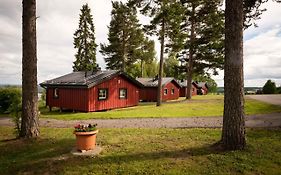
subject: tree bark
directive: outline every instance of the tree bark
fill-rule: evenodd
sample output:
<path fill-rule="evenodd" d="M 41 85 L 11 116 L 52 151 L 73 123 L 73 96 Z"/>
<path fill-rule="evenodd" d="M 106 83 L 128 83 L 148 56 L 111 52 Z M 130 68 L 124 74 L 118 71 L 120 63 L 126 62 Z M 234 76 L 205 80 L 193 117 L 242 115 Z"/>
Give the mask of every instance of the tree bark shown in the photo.
<path fill-rule="evenodd" d="M 223 120 L 222 141 L 223 147 L 228 150 L 235 150 L 242 149 L 246 146 L 245 131 L 244 104 L 244 93 L 243 88 L 244 84 L 243 65 L 243 0 L 226 0 L 225 21 L 225 59 L 224 74 L 225 72 L 224 81 L 224 109 Z"/>
<path fill-rule="evenodd" d="M 141 60 L 141 77 L 144 77 L 143 73 L 144 75 L 144 69 L 143 71 L 144 68 L 144 64 L 143 66 L 144 63 L 143 62 L 145 61 Z"/>
<path fill-rule="evenodd" d="M 161 36 L 160 39 L 161 48 L 160 53 L 160 63 L 159 67 L 158 82 L 157 98 L 157 102 L 156 106 L 161 106 L 162 100 L 162 79 L 163 73 L 164 53 L 164 47 L 165 31 L 165 19 L 163 18 L 162 20 L 160 36 Z"/>
<path fill-rule="evenodd" d="M 190 45 L 188 55 L 187 73 L 187 82 L 186 95 L 186 99 L 191 99 L 192 97 L 192 82 L 193 66 L 193 62 L 194 48 L 193 44 L 194 46 L 195 30 L 195 22 L 194 18 L 195 14 L 195 6 L 196 5 L 192 4 L 191 25 L 190 38 Z"/>
<path fill-rule="evenodd" d="M 37 56 L 36 49 L 37 45 L 36 40 L 36 0 L 22 0 L 23 7 L 22 24 L 22 55 L 23 53 L 22 60 L 22 119 L 21 126 L 20 137 L 29 138 L 35 137 L 39 136 L 38 108 L 38 101 L 37 78 Z"/>

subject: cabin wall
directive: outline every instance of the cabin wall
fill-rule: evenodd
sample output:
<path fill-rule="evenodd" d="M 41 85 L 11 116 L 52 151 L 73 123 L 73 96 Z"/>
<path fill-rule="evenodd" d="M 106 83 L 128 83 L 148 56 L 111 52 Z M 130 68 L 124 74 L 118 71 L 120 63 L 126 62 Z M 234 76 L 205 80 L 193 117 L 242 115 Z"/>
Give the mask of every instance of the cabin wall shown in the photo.
<path fill-rule="evenodd" d="M 208 93 L 208 88 L 204 85 L 202 88 L 202 93 L 203 95 L 207 95 Z"/>
<path fill-rule="evenodd" d="M 57 88 L 58 90 L 58 98 L 55 98 L 54 95 L 54 89 L 56 88 L 47 88 L 47 92 L 46 99 L 47 106 L 52 107 L 57 107 L 65 109 L 70 109 L 80 111 L 88 111 L 88 105 L 87 101 L 88 97 L 88 89 L 84 88 Z"/>
<path fill-rule="evenodd" d="M 167 84 L 162 88 L 162 100 L 165 101 L 170 100 L 174 100 L 179 98 L 179 87 L 174 84 L 175 83 L 171 82 Z M 157 87 L 145 87 L 140 90 L 140 99 L 144 101 L 157 101 Z M 166 95 L 164 95 L 164 89 L 168 88 L 168 94 Z M 171 94 L 171 89 L 174 89 L 174 94 Z"/>
<path fill-rule="evenodd" d="M 140 100 L 149 102 L 153 101 L 157 101 L 157 87 L 145 87 L 141 89 L 140 92 Z"/>
<path fill-rule="evenodd" d="M 186 97 L 186 89 L 188 88 L 184 87 L 182 87 L 180 88 L 180 92 L 179 96 L 182 97 Z M 193 84 L 192 86 L 192 96 L 196 96 L 197 94 L 197 89 Z"/>
<path fill-rule="evenodd" d="M 165 85 L 162 89 L 162 100 L 164 101 L 171 100 L 175 100 L 179 98 L 179 87 L 174 84 L 176 83 L 170 82 L 169 83 Z M 167 95 L 164 95 L 164 90 L 167 89 L 168 91 Z M 174 94 L 170 93 L 172 92 L 172 89 L 174 89 Z"/>
<path fill-rule="evenodd" d="M 130 82 L 125 78 L 119 75 L 109 80 L 89 89 L 88 94 L 89 98 L 89 102 L 88 107 L 89 105 L 89 111 L 98 111 L 110 109 L 134 106 L 138 105 L 139 99 L 139 88 Z M 107 88 L 108 90 L 108 98 L 104 100 L 99 100 L 98 97 L 98 89 L 100 89 L 101 88 Z M 125 99 L 120 99 L 119 96 L 119 89 L 121 88 L 126 88 L 127 90 L 127 98 Z"/>

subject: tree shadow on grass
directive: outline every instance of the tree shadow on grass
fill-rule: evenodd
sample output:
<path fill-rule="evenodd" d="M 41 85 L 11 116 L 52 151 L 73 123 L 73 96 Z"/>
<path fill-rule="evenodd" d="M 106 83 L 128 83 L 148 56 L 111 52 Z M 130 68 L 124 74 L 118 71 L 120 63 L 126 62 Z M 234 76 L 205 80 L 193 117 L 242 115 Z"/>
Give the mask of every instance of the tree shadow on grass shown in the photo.
<path fill-rule="evenodd" d="M 38 140 L 33 140 L 29 141 L 23 140 L 10 141 L 3 145 L 0 145 L 0 159 L 2 163 L 0 166 L 0 174 L 15 174 L 19 173 L 38 174 L 46 173 L 54 174 L 61 173 L 63 169 L 68 168 L 76 170 L 82 167 L 87 167 L 83 169 L 93 169 L 95 172 L 95 168 L 90 165 L 96 164 L 102 168 L 98 171 L 103 171 L 103 168 L 109 167 L 114 164 L 126 164 L 149 161 L 159 160 L 168 158 L 173 160 L 182 159 L 186 159 L 213 154 L 224 154 L 224 152 L 216 149 L 212 146 L 209 145 L 205 146 L 176 150 L 167 150 L 147 152 L 129 153 L 124 153 L 120 154 L 114 151 L 105 153 L 93 159 L 92 157 L 78 157 L 71 154 L 70 153 L 74 146 L 74 139 L 68 139 L 56 140 L 50 139 L 42 139 Z"/>
<path fill-rule="evenodd" d="M 29 140 L 25 139 L 9 139 L 1 141 L 0 150 L 0 174 L 17 174 L 17 172 L 26 172 L 24 171 L 32 172 L 35 170 L 40 170 L 48 172 L 48 169 L 46 169 L 46 165 L 51 161 L 58 159 L 63 159 L 65 155 L 69 153 L 73 147 L 75 141 L 72 139 L 63 139 L 59 140 L 53 139 L 42 139 L 38 138 Z M 36 167 L 32 166 L 36 164 Z"/>

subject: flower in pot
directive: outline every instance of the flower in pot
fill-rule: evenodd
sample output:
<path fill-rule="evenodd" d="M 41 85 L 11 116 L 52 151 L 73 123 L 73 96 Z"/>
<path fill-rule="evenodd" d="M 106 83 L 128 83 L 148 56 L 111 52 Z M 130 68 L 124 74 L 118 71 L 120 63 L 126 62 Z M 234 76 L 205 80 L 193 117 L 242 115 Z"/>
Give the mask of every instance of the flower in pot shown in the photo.
<path fill-rule="evenodd" d="M 76 146 L 77 150 L 81 151 L 86 150 L 92 150 L 95 148 L 96 144 L 96 135 L 98 132 L 97 128 L 97 124 L 94 124 L 84 125 L 79 124 L 75 126 L 75 130 L 74 133 L 76 136 Z"/>

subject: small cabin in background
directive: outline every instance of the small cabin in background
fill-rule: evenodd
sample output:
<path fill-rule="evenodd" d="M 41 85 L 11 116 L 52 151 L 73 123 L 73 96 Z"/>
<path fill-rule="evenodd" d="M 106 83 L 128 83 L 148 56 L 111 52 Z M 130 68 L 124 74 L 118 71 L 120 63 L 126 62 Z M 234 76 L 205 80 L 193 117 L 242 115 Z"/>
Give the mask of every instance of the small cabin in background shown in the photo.
<path fill-rule="evenodd" d="M 179 82 L 181 86 L 180 91 L 180 97 L 186 97 L 187 85 L 187 80 L 183 80 L 181 81 L 177 81 Z M 192 96 L 193 96 L 197 95 L 198 87 L 196 83 L 194 82 L 192 82 Z"/>
<path fill-rule="evenodd" d="M 206 82 L 196 82 L 197 85 L 199 89 L 198 93 L 199 91 L 199 95 L 207 95 L 208 93 L 208 88 L 209 88 Z"/>
<path fill-rule="evenodd" d="M 158 82 L 158 78 L 156 77 L 154 78 L 137 78 L 137 82 L 138 80 L 143 86 L 143 87 L 140 91 L 140 100 L 145 101 L 157 101 L 157 96 Z M 179 98 L 179 93 L 180 85 L 174 78 L 170 77 L 164 77 L 166 78 L 162 78 L 162 99 L 163 101 L 174 100 Z"/>
<path fill-rule="evenodd" d="M 208 87 L 206 83 L 204 82 L 199 82 L 193 81 L 192 84 L 192 96 L 199 95 L 206 95 L 208 92 Z M 187 86 L 187 80 L 178 80 L 178 82 L 179 82 L 181 86 L 180 91 L 180 97 L 184 97 L 186 96 Z"/>
<path fill-rule="evenodd" d="M 54 107 L 57 107 L 63 109 L 67 109 L 86 112 L 108 110 L 108 109 L 121 108 L 138 105 L 139 99 L 139 92 L 142 85 L 137 81 L 128 75 L 124 73 L 119 71 L 109 70 L 103 71 L 99 70 L 94 72 L 90 71 L 85 72 L 83 71 L 75 72 L 50 80 L 44 82 L 39 85 L 46 89 L 46 105 L 49 106 L 50 110 Z"/>

